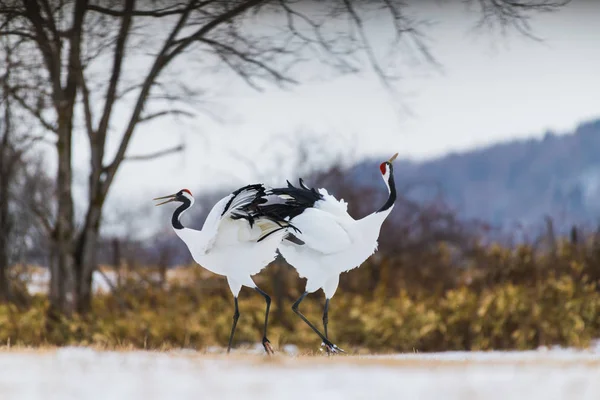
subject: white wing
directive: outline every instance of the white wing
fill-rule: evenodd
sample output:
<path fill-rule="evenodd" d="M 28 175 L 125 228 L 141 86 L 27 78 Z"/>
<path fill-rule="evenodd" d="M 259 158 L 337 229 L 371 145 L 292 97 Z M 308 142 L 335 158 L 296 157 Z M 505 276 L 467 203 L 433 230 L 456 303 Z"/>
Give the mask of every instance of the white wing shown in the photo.
<path fill-rule="evenodd" d="M 277 231 L 284 229 L 286 225 L 281 225 L 274 221 L 259 216 L 251 209 L 254 205 L 266 203 L 265 188 L 260 184 L 246 186 L 239 189 L 219 201 L 210 212 L 203 227 L 204 232 L 211 233 L 206 245 L 205 251 L 209 252 L 216 243 L 223 246 L 227 246 L 247 242 L 256 242 Z"/>
<path fill-rule="evenodd" d="M 302 232 L 295 235 L 305 243 L 304 245 L 325 254 L 329 254 L 338 252 L 348 248 L 353 244 L 349 234 L 344 228 L 339 218 L 331 214 L 320 209 L 310 208 L 292 220 L 292 224 Z"/>
<path fill-rule="evenodd" d="M 324 199 L 315 202 L 314 207 L 322 210 L 333 215 L 344 217 L 349 217 L 347 210 L 347 203 L 343 199 L 337 200 L 334 196 L 329 194 L 327 190 L 323 188 L 317 189 Z"/>
<path fill-rule="evenodd" d="M 233 195 L 231 194 L 222 199 L 214 205 L 206 218 L 201 231 L 187 228 L 177 231 L 177 233 L 182 239 L 185 237 L 184 241 L 188 244 L 188 248 L 193 249 L 196 254 L 206 254 L 213 246 L 216 239 L 222 214 L 226 204 L 227 204 Z"/>
<path fill-rule="evenodd" d="M 211 210 L 208 215 L 203 225 L 202 230 L 206 232 L 215 231 L 216 233 L 217 228 L 226 205 L 230 201 L 234 194 L 229 194 L 216 203 Z"/>

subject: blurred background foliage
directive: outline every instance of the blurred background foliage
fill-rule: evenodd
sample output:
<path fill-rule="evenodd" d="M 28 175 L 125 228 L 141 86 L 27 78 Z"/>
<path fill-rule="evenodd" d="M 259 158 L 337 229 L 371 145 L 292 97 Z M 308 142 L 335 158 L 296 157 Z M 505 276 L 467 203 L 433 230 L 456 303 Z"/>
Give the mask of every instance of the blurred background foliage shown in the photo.
<path fill-rule="evenodd" d="M 360 268 L 342 275 L 339 291 L 330 303 L 330 335 L 343 349 L 355 352 L 398 352 L 458 350 L 524 349 L 555 345 L 583 347 L 600 335 L 598 312 L 600 308 L 600 294 L 597 282 L 600 270 L 600 241 L 591 237 L 580 242 L 559 239 L 553 249 L 542 249 L 523 244 L 512 249 L 495 244 L 486 246 L 476 244 L 459 259 L 453 256 L 448 244 L 440 243 L 433 249 L 396 254 L 377 253 Z M 233 306 L 225 280 L 194 266 L 176 268 L 165 271 L 156 267 L 130 265 L 120 269 L 116 286 L 95 296 L 92 312 L 84 317 L 52 321 L 46 311 L 48 304 L 44 295 L 27 295 L 24 285 L 16 285 L 12 291 L 21 293 L 19 302 L 0 305 L 0 341 L 4 344 L 29 346 L 46 345 L 93 345 L 108 348 L 128 347 L 150 349 L 188 348 L 201 350 L 226 344 L 230 328 Z M 292 268 L 279 260 L 255 278 L 258 285 L 273 296 L 269 338 L 277 348 L 292 343 L 304 351 L 317 350 L 321 340 L 289 309 L 303 289 L 303 282 Z M 244 288 L 240 296 L 241 315 L 235 342 L 237 346 L 253 345 L 259 341 L 264 310 L 263 298 Z M 310 319 L 320 326 L 324 299 L 319 292 L 308 297 L 300 309 Z M 113 267 L 106 266 L 102 269 L 106 275 L 114 272 Z"/>

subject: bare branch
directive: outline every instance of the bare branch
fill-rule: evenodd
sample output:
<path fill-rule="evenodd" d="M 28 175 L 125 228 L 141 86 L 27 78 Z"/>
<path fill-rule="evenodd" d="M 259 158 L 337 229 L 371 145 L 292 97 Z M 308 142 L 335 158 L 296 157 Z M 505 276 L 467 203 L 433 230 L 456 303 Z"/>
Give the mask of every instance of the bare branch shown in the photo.
<path fill-rule="evenodd" d="M 127 16 L 159 18 L 176 15 L 179 15 L 185 12 L 187 8 L 186 4 L 181 2 L 174 5 L 154 10 L 136 10 L 128 12 L 124 10 L 122 11 L 115 10 L 97 5 L 89 4 L 89 10 L 116 17 L 122 17 Z M 205 1 L 198 4 L 195 8 L 206 6 L 208 4 L 215 2 L 215 0 Z"/>
<path fill-rule="evenodd" d="M 46 235 L 50 236 L 54 230 L 54 227 L 52 222 L 48 217 L 49 212 L 40 208 L 38 204 L 34 201 L 29 201 L 29 207 L 33 213 L 37 218 L 37 219 L 41 224 L 44 231 Z"/>
<path fill-rule="evenodd" d="M 50 121 L 46 120 L 42 113 L 42 109 L 37 109 L 28 104 L 27 101 L 18 94 L 16 90 L 11 90 L 9 93 L 11 97 L 15 99 L 23 109 L 30 113 L 34 117 L 35 117 L 42 126 L 49 131 L 56 133 L 58 130 L 56 126 L 52 123 Z"/>
<path fill-rule="evenodd" d="M 299 82 L 289 77 L 287 77 L 282 73 L 258 59 L 259 55 L 247 54 L 229 45 L 223 44 L 211 39 L 203 38 L 198 41 L 211 45 L 219 56 L 221 56 L 223 60 L 239 74 L 248 81 L 250 77 L 249 72 L 245 70 L 245 68 L 236 66 L 232 63 L 225 59 L 228 55 L 232 55 L 238 58 L 244 62 L 258 67 L 272 76 L 278 84 L 285 82 L 296 84 Z"/>
<path fill-rule="evenodd" d="M 124 58 L 124 52 L 126 41 L 131 24 L 132 15 L 135 5 L 135 0 L 126 0 L 123 12 L 124 15 L 119 32 L 117 37 L 114 54 L 112 72 L 107 90 L 103 113 L 98 128 L 98 134 L 100 137 L 102 147 L 110 119 L 115 99 L 117 87 L 121 73 L 122 65 Z"/>
<path fill-rule="evenodd" d="M 363 23 L 361 18 L 355 9 L 353 4 L 351 0 L 343 0 L 344 3 L 349 13 L 355 24 L 362 41 L 364 48 L 364 50 L 368 58 L 370 64 L 373 69 L 379 78 L 382 84 L 388 88 L 390 88 L 389 82 L 390 76 L 385 73 L 381 67 L 374 53 L 373 49 L 371 45 L 364 29 Z"/>
<path fill-rule="evenodd" d="M 471 4 L 476 2 L 480 10 L 481 17 L 477 26 L 479 28 L 486 26 L 492 29 L 498 27 L 504 35 L 508 28 L 512 28 L 524 36 L 537 41 L 543 40 L 533 33 L 529 22 L 533 13 L 546 12 L 553 12 L 563 7 L 571 2 L 571 0 L 535 0 L 531 1 L 517 0 L 466 0 L 467 4 Z"/>
<path fill-rule="evenodd" d="M 158 112 L 148 114 L 140 117 L 139 122 L 145 122 L 158 118 L 169 115 L 180 115 L 188 117 L 193 117 L 194 115 L 193 113 L 183 110 L 175 109 L 171 109 L 173 110 L 166 110 Z"/>
<path fill-rule="evenodd" d="M 184 39 L 184 41 L 180 42 L 173 48 L 173 43 L 187 20 L 191 11 L 197 4 L 196 0 L 191 0 L 185 13 L 181 14 L 178 22 L 165 42 L 162 48 L 145 80 L 130 118 L 129 123 L 124 133 L 116 155 L 108 168 L 107 175 L 104 187 L 106 191 L 111 183 L 120 164 L 124 157 L 131 138 L 144 106 L 148 95 L 157 77 L 168 63 L 175 57 L 188 48 L 190 44 L 204 36 L 222 24 L 242 14 L 254 6 L 260 4 L 264 0 L 252 0 L 243 2 L 227 11 L 217 16 L 204 25 L 193 34 Z"/>
<path fill-rule="evenodd" d="M 35 36 L 25 31 L 17 30 L 0 30 L 0 35 L 7 36 L 16 36 L 32 40 L 36 40 Z"/>
<path fill-rule="evenodd" d="M 264 2 L 266 0 L 250 0 L 241 3 L 237 6 L 217 16 L 200 28 L 193 34 L 181 40 L 177 41 L 176 47 L 166 55 L 166 64 L 176 56 L 186 49 L 191 43 L 205 37 L 205 35 L 212 31 L 220 25 L 225 23 L 245 12 L 251 8 Z"/>
<path fill-rule="evenodd" d="M 142 88 L 143 84 L 144 83 L 135 83 L 118 92 L 116 95 L 116 99 L 121 99 L 131 93 Z M 159 83 L 157 82 L 156 81 L 155 85 Z"/>
<path fill-rule="evenodd" d="M 348 61 L 348 57 L 353 53 L 352 49 L 348 48 L 341 50 L 336 49 L 335 41 L 325 38 L 321 30 L 323 23 L 318 23 L 304 14 L 292 8 L 287 0 L 278 0 L 286 14 L 287 24 L 287 29 L 296 37 L 307 44 L 315 46 L 324 50 L 327 55 L 335 60 L 335 67 L 342 72 L 356 73 L 359 70 Z M 296 25 L 296 17 L 305 23 L 311 28 L 315 38 L 312 38 L 301 32 Z"/>
<path fill-rule="evenodd" d="M 67 71 L 66 84 L 64 90 L 64 99 L 67 103 L 69 108 L 72 109 L 76 99 L 77 89 L 82 67 L 81 62 L 81 51 L 83 27 L 88 0 L 76 0 L 73 12 L 73 21 L 71 29 L 72 31 L 69 38 L 69 51 L 67 65 Z"/>
<path fill-rule="evenodd" d="M 56 48 L 51 45 L 51 42 L 43 28 L 44 24 L 44 20 L 41 16 L 39 6 L 36 1 L 25 1 L 26 10 L 25 14 L 32 24 L 35 34 L 35 41 L 38 47 L 41 52 L 52 83 L 53 89 L 55 96 L 58 96 L 62 89 L 61 84 L 61 77 L 60 73 L 61 67 L 61 61 L 60 48 Z"/>
<path fill-rule="evenodd" d="M 92 136 L 94 131 L 93 124 L 93 118 L 90 101 L 90 94 L 83 68 L 80 68 L 80 72 L 79 77 L 80 80 L 79 85 L 81 89 L 83 104 L 84 114 L 86 129 L 88 136 Z"/>
<path fill-rule="evenodd" d="M 181 152 L 185 150 L 185 145 L 178 145 L 178 146 L 148 154 L 142 155 L 128 156 L 124 157 L 124 161 L 146 161 L 155 159 L 173 154 Z"/>
<path fill-rule="evenodd" d="M 41 3 L 45 13 L 46 13 L 47 17 L 44 21 L 49 28 L 52 35 L 51 39 L 55 48 L 59 49 L 61 45 L 60 39 L 61 35 L 58 30 L 54 22 L 53 13 L 50 4 L 47 0 L 41 0 Z"/>

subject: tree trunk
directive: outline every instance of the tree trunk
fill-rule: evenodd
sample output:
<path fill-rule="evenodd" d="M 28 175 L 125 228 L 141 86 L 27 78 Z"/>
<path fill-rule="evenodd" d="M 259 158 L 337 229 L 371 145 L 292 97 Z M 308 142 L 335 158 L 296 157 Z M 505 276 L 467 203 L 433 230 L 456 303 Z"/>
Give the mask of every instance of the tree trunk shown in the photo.
<path fill-rule="evenodd" d="M 5 198 L 7 194 L 2 187 L 0 193 L 1 198 L 0 203 L 0 304 L 10 300 L 9 285 L 7 274 L 7 270 L 9 266 L 9 260 L 7 236 L 7 225 L 9 224 L 8 217 L 8 203 Z M 4 186 L 3 182 L 0 182 L 0 186 Z M 1 177 L 0 181 L 2 181 Z"/>
<path fill-rule="evenodd" d="M 9 264 L 8 253 L 8 237 L 10 230 L 9 222 L 8 218 L 9 214 L 8 205 L 8 181 L 9 177 L 6 176 L 5 163 L 5 156 L 6 147 L 3 143 L 8 139 L 4 136 L 0 149 L 0 302 L 6 302 L 8 299 L 8 292 L 7 269 Z"/>
<path fill-rule="evenodd" d="M 77 312 L 84 314 L 90 310 L 92 297 L 92 283 L 93 273 L 97 267 L 97 248 L 102 211 L 103 200 L 101 196 L 95 196 L 91 200 L 83 229 L 78 239 L 77 248 L 75 254 L 75 267 L 77 308 Z"/>
<path fill-rule="evenodd" d="M 113 263 L 116 271 L 117 279 L 117 288 L 121 288 L 123 283 L 122 269 L 121 254 L 120 247 L 120 243 L 118 238 L 114 238 L 112 241 L 113 253 Z"/>
<path fill-rule="evenodd" d="M 15 168 L 12 164 L 13 155 L 11 149 L 10 136 L 12 132 L 11 118 L 12 116 L 6 84 L 9 77 L 7 72 L 4 78 L 2 87 L 3 97 L 1 101 L 4 107 L 2 126 L 2 139 L 0 142 L 0 302 L 4 303 L 9 300 L 9 283 L 7 277 L 7 270 L 9 266 L 9 239 L 12 229 L 9 206 L 9 191 Z M 10 60 L 10 51 L 6 52 L 6 61 Z"/>
<path fill-rule="evenodd" d="M 75 258 L 75 272 L 76 286 L 75 286 L 77 302 L 77 312 L 83 314 L 87 313 L 91 309 L 92 289 L 92 277 L 97 265 L 97 252 L 98 230 L 93 227 L 87 227 L 81 234 L 79 238 L 78 249 Z"/>
<path fill-rule="evenodd" d="M 58 136 L 57 145 L 58 160 L 57 181 L 57 199 L 58 205 L 54 239 L 53 260 L 51 264 L 51 278 L 49 294 L 50 305 L 53 310 L 69 315 L 76 310 L 76 301 L 74 287 L 74 263 L 73 254 L 74 218 L 72 192 L 72 133 L 72 125 L 71 116 L 68 112 L 59 112 Z"/>

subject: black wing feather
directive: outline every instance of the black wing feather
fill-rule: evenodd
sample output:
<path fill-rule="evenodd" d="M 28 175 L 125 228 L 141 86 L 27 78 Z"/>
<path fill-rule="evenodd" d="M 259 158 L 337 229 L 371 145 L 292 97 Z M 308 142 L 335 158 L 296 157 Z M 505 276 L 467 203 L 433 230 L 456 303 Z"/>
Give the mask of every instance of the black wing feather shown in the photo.
<path fill-rule="evenodd" d="M 316 202 L 324 198 L 315 188 L 310 188 L 305 184 L 303 179 L 299 177 L 299 187 L 295 187 L 287 180 L 287 188 L 274 188 L 269 190 L 267 194 L 273 194 L 284 200 L 283 203 L 273 204 L 262 206 L 267 209 L 269 214 L 292 221 L 297 216 L 301 214 L 308 208 L 313 208 Z M 306 243 L 292 233 L 287 234 L 285 240 L 300 246 Z"/>
<path fill-rule="evenodd" d="M 290 220 L 299 215 L 308 208 L 312 208 L 316 202 L 323 199 L 323 197 L 316 189 L 307 187 L 301 177 L 299 180 L 300 187 L 295 187 L 287 180 L 287 188 L 273 188 L 267 191 L 268 194 L 274 194 L 284 201 L 283 203 L 273 204 L 262 206 L 269 209 L 269 212 L 281 218 L 286 218 Z"/>
<path fill-rule="evenodd" d="M 308 208 L 312 208 L 316 202 L 324 198 L 316 189 L 307 187 L 300 177 L 299 182 L 300 187 L 295 187 L 287 180 L 287 187 L 281 188 L 274 188 L 267 190 L 267 196 L 271 195 L 275 195 L 282 201 L 272 204 L 261 205 L 260 209 L 266 214 L 277 220 L 292 221 L 290 225 L 296 232 L 301 233 L 301 231 L 293 226 L 293 219 L 304 212 Z M 284 239 L 301 246 L 305 243 L 293 234 L 289 233 Z"/>
<path fill-rule="evenodd" d="M 260 219 L 267 219 L 281 227 L 272 231 L 259 240 L 263 240 L 271 234 L 283 229 L 290 228 L 297 232 L 302 233 L 292 224 L 293 218 L 301 214 L 308 208 L 312 208 L 316 202 L 324 198 L 316 189 L 308 187 L 300 177 L 298 187 L 294 186 L 287 180 L 287 187 L 266 189 L 263 184 L 254 184 L 245 186 L 234 191 L 231 198 L 227 203 L 221 215 L 222 217 L 229 212 L 229 217 L 234 220 L 245 219 L 251 227 Z M 290 234 L 285 239 L 298 244 L 304 244 L 301 240 Z M 278 201 L 272 201 L 274 197 Z"/>
<path fill-rule="evenodd" d="M 252 184 L 240 188 L 233 192 L 231 199 L 227 202 L 221 215 L 223 217 L 228 211 L 230 214 L 230 218 L 234 220 L 244 219 L 248 221 L 251 228 L 258 219 L 266 219 L 278 225 L 281 228 L 270 232 L 260 240 L 275 232 L 289 227 L 299 232 L 299 230 L 290 223 L 288 218 L 286 218 L 285 213 L 272 212 L 273 210 L 264 204 L 269 202 L 268 197 L 272 196 L 262 184 Z"/>

